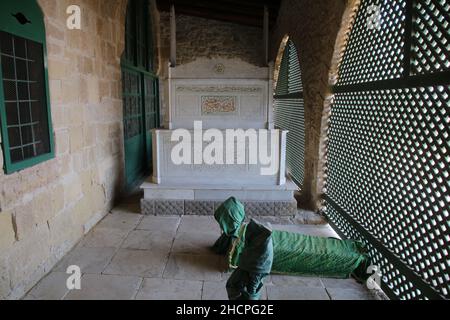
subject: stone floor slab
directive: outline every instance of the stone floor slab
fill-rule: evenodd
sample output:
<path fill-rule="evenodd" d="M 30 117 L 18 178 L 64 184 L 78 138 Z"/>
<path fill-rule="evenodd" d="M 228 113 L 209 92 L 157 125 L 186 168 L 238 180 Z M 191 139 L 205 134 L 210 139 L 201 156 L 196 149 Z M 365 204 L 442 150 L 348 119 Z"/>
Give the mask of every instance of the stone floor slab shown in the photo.
<path fill-rule="evenodd" d="M 219 235 L 215 233 L 207 232 L 192 232 L 188 233 L 180 232 L 176 236 L 172 250 L 173 253 L 192 254 L 213 254 L 211 247 L 219 237 Z"/>
<path fill-rule="evenodd" d="M 102 275 L 84 275 L 81 280 L 81 290 L 71 290 L 64 299 L 67 300 L 129 300 L 134 298 L 142 282 L 142 278 L 138 277 L 128 276 Z"/>
<path fill-rule="evenodd" d="M 177 233 L 200 233 L 198 232 L 205 233 L 216 233 L 218 238 L 221 233 L 220 228 L 218 224 L 215 220 L 213 216 L 182 216 L 181 223 Z"/>
<path fill-rule="evenodd" d="M 128 249 L 145 250 L 149 250 L 164 251 L 168 252 L 171 250 L 175 237 L 175 233 L 164 232 L 143 230 L 135 230 L 130 233 L 122 244 L 122 248 Z"/>
<path fill-rule="evenodd" d="M 25 296 L 24 300 L 60 300 L 67 294 L 68 290 L 66 283 L 69 275 L 64 272 L 52 272 L 46 276 Z"/>
<path fill-rule="evenodd" d="M 200 300 L 202 291 L 202 281 L 174 280 L 176 279 L 147 278 L 145 278 L 143 284 L 136 297 L 137 300 Z"/>
<path fill-rule="evenodd" d="M 268 296 L 268 300 L 330 300 L 325 288 L 302 287 L 300 286 L 267 286 Z"/>
<path fill-rule="evenodd" d="M 162 232 L 175 233 L 178 229 L 181 218 L 178 216 L 145 216 L 139 224 L 136 229 L 140 230 L 157 231 Z"/>
<path fill-rule="evenodd" d="M 111 275 L 128 275 L 146 277 L 161 277 L 168 258 L 168 251 L 146 250 L 142 250 L 120 249 L 114 257 L 103 273 Z"/>
<path fill-rule="evenodd" d="M 357 290 L 362 289 L 360 288 L 366 289 L 363 285 L 359 283 L 354 279 L 353 278 L 345 279 L 324 278 L 322 278 L 322 282 L 323 282 L 326 288 L 341 289 L 353 289 Z"/>
<path fill-rule="evenodd" d="M 97 228 L 114 228 L 127 230 L 131 230 L 135 228 L 139 223 L 142 220 L 143 216 L 139 214 L 119 212 L 114 212 L 107 215 L 97 226 Z"/>
<path fill-rule="evenodd" d="M 85 247 L 98 248 L 118 248 L 121 244 L 129 232 L 129 230 L 113 228 L 104 228 L 96 227 L 82 240 L 81 245 Z"/>
<path fill-rule="evenodd" d="M 82 273 L 100 274 L 105 268 L 115 254 L 116 250 L 115 248 L 97 248 L 81 247 L 77 247 L 62 260 L 57 266 L 54 270 L 57 271 L 65 272 L 69 266 L 75 265 L 80 267 Z"/>
<path fill-rule="evenodd" d="M 271 275 L 270 277 L 270 281 L 272 285 L 277 286 L 296 286 L 312 288 L 323 288 L 325 287 L 320 278 L 314 277 L 291 276 L 277 275 Z"/>
<path fill-rule="evenodd" d="M 370 291 L 362 289 L 363 288 L 357 289 L 352 289 L 332 288 L 328 288 L 326 289 L 330 296 L 332 300 L 375 300 L 375 298 L 370 292 Z"/>
<path fill-rule="evenodd" d="M 200 255 L 178 254 L 171 254 L 168 263 L 164 272 L 163 278 L 185 280 L 199 280 L 220 281 L 222 280 L 223 262 L 221 261 L 224 257 L 213 255 Z"/>
<path fill-rule="evenodd" d="M 226 287 L 226 281 L 218 282 L 205 281 L 203 287 L 202 296 L 202 300 L 216 301 L 220 300 L 224 301 L 228 300 L 228 297 Z M 261 299 L 259 300 L 267 300 L 267 293 L 266 286 L 264 286 L 261 293 Z"/>

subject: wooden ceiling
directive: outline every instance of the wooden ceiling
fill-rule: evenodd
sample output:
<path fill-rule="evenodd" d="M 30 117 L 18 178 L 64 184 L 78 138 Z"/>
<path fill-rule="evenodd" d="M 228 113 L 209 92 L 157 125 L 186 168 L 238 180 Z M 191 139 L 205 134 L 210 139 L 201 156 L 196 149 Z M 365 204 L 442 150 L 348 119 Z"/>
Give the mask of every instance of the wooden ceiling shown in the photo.
<path fill-rule="evenodd" d="M 169 11 L 172 4 L 174 3 L 176 14 L 181 14 L 224 21 L 244 25 L 258 27 L 263 27 L 264 6 L 268 6 L 270 24 L 271 28 L 276 22 L 281 0 L 157 0 L 157 6 L 160 11 Z"/>

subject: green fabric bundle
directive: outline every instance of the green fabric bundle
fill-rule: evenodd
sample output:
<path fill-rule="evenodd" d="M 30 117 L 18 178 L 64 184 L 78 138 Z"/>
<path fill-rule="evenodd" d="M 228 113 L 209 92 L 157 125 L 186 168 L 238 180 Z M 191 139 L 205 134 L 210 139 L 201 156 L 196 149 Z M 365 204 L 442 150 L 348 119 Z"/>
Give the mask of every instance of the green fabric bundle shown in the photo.
<path fill-rule="evenodd" d="M 257 223 L 256 221 L 252 220 L 247 227 L 245 242 L 245 247 L 242 252 L 237 268 L 233 273 L 229 279 L 226 286 L 228 294 L 230 300 L 259 300 L 263 286 L 263 280 L 270 274 L 274 257 L 272 239 L 272 231 L 264 226 Z"/>

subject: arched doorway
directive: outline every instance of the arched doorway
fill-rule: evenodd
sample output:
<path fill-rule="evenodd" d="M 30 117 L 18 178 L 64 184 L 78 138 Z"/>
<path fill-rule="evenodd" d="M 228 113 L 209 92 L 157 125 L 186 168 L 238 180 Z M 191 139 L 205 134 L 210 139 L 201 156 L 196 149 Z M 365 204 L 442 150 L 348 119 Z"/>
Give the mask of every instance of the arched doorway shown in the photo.
<path fill-rule="evenodd" d="M 304 102 L 303 97 L 303 89 L 300 66 L 298 58 L 298 53 L 295 45 L 287 36 L 283 41 L 280 50 L 280 54 L 281 60 L 276 78 L 274 110 L 275 127 L 289 131 L 287 136 L 286 153 L 286 165 L 288 173 L 292 179 L 300 188 L 303 186 L 304 178 L 305 148 Z"/>
<path fill-rule="evenodd" d="M 148 0 L 129 0 L 126 17 L 125 48 L 121 63 L 122 69 L 122 82 L 124 125 L 125 180 L 127 189 L 133 188 L 142 179 L 149 174 L 152 167 L 152 147 L 151 130 L 159 126 L 158 80 L 153 71 L 153 40 L 151 28 Z"/>

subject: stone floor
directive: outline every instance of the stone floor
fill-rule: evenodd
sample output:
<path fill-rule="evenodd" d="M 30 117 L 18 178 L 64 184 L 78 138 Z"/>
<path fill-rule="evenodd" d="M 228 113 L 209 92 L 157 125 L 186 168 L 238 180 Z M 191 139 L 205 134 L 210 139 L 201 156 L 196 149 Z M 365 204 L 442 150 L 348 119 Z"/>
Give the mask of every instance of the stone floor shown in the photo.
<path fill-rule="evenodd" d="M 57 299 L 78 300 L 101 299 L 201 300 L 227 300 L 225 284 L 230 274 L 226 270 L 225 258 L 212 254 L 209 248 L 220 235 L 219 228 L 212 216 L 142 216 L 129 210 L 117 209 L 107 216 L 45 277 L 26 295 L 24 299 L 51 300 Z M 341 300 L 346 299 L 359 300 L 376 299 L 372 293 L 352 279 L 344 280 L 321 278 L 278 276 L 272 275 L 267 279 L 263 292 L 263 299 L 278 300 Z M 305 214 L 294 218 L 260 218 L 266 222 L 272 222 L 274 228 L 320 236 L 336 236 L 328 225 L 298 225 L 305 221 Z M 66 281 L 69 276 L 65 272 L 70 265 L 78 265 L 82 269 L 81 290 L 68 291 Z"/>

